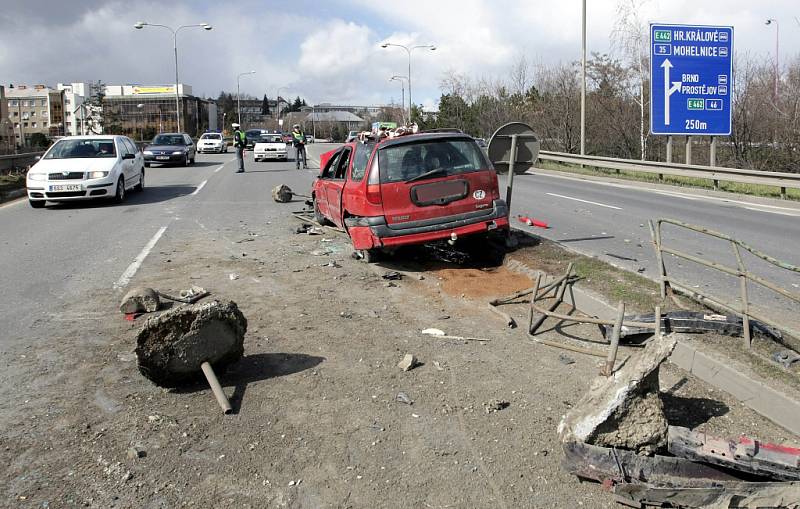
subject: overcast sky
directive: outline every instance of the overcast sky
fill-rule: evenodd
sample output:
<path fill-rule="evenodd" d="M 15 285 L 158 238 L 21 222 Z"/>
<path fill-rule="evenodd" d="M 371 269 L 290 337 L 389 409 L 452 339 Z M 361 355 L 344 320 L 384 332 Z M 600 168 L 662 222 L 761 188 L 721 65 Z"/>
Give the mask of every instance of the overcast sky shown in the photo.
<path fill-rule="evenodd" d="M 133 29 L 136 20 L 173 25 L 210 22 L 214 30 L 184 29 L 178 35 L 180 81 L 192 85 L 195 95 L 216 97 L 220 90 L 236 91 L 236 74 L 254 69 L 258 74 L 241 78 L 242 92 L 274 97 L 279 87 L 288 87 L 281 95 L 303 96 L 310 102 L 382 104 L 400 99 L 400 84 L 387 81 L 392 74 L 407 74 L 407 55 L 401 48 L 380 49 L 380 42 L 389 41 L 404 44 L 436 44 L 437 51 L 416 51 L 413 58 L 414 102 L 434 107 L 440 94 L 439 84 L 445 71 L 453 70 L 477 77 L 500 77 L 522 55 L 532 64 L 579 60 L 581 0 L 397 0 L 267 1 L 245 0 L 227 1 L 183 0 L 151 1 L 41 0 L 3 0 L 0 16 L 0 85 L 102 80 L 108 84 L 166 84 L 174 81 L 172 34 L 160 28 Z M 642 7 L 641 21 L 735 26 L 735 52 L 773 59 L 775 38 L 774 26 L 764 26 L 765 18 L 776 18 L 780 24 L 781 61 L 797 57 L 800 46 L 800 0 L 651 0 Z M 588 0 L 588 51 L 608 52 L 619 0 Z"/>

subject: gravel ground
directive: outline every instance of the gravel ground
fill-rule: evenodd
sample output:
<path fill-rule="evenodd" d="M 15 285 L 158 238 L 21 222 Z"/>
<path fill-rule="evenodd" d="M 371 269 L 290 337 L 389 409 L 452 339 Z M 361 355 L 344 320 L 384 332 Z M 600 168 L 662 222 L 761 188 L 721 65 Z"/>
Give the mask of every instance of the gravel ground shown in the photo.
<path fill-rule="evenodd" d="M 346 237 L 331 232 L 318 236 L 293 233 L 299 223 L 287 215 L 270 221 L 165 235 L 133 281 L 171 294 L 196 284 L 207 288 L 215 298 L 235 300 L 249 321 L 244 358 L 220 379 L 234 406 L 234 415 L 224 416 L 204 383 L 176 390 L 160 389 L 138 374 L 134 353 L 136 332 L 143 318 L 126 322 L 117 310 L 119 293 L 109 289 L 81 296 L 46 315 L 30 331 L 30 343 L 5 353 L 6 364 L 19 372 L 15 399 L 2 401 L 2 505 L 9 507 L 401 507 L 614 507 L 611 496 L 593 484 L 582 484 L 562 470 L 555 426 L 581 396 L 598 370 L 598 359 L 567 353 L 531 343 L 520 329 L 509 331 L 485 305 L 487 297 L 511 293 L 530 283 L 523 277 L 497 266 L 463 268 L 438 261 L 407 272 L 400 281 L 381 277 L 400 266 L 393 261 L 371 266 L 351 258 Z M 696 426 L 713 427 L 714 419 L 747 418 L 746 432 L 763 430 L 757 416 L 668 368 L 661 380 L 673 400 L 692 410 Z M 436 339 L 419 332 L 433 326 L 454 335 L 488 338 L 486 342 Z M 406 373 L 396 366 L 406 353 L 413 353 L 421 364 Z M 570 327 L 569 333 L 583 337 L 597 335 L 596 328 Z M 736 420 L 715 429 L 735 431 Z"/>

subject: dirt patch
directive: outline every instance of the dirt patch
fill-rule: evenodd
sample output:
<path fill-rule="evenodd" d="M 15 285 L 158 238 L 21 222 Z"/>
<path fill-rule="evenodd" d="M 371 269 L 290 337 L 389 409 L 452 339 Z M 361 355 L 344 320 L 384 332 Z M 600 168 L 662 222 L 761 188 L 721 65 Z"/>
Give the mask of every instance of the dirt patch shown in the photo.
<path fill-rule="evenodd" d="M 461 268 L 441 269 L 434 272 L 440 283 L 442 290 L 449 295 L 471 299 L 481 299 L 488 300 L 494 297 L 508 295 L 532 286 L 532 282 L 527 276 L 510 271 L 504 266 L 483 269 L 467 268 Z"/>

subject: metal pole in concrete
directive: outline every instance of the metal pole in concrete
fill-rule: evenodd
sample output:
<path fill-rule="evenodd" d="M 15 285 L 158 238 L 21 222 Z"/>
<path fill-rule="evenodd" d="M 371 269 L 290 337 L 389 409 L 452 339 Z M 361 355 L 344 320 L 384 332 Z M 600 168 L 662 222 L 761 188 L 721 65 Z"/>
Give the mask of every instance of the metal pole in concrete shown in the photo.
<path fill-rule="evenodd" d="M 715 168 L 716 164 L 716 160 L 717 136 L 711 136 L 710 153 L 710 166 Z M 715 178 L 713 181 L 713 186 L 715 190 L 719 190 L 719 181 Z"/>
<path fill-rule="evenodd" d="M 517 145 L 518 135 L 514 133 L 511 137 L 511 146 L 508 167 L 507 191 L 506 202 L 508 209 L 510 215 L 511 212 L 511 202 L 513 189 L 514 169 L 515 163 L 517 156 Z"/>

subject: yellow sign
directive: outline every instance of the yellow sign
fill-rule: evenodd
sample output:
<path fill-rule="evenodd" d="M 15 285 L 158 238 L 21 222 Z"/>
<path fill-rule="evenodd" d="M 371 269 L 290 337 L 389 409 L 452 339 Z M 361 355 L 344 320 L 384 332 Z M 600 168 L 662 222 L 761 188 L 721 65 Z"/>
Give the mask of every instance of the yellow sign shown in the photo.
<path fill-rule="evenodd" d="M 175 86 L 152 86 L 148 87 L 138 86 L 133 86 L 133 94 L 154 94 L 175 93 Z"/>

